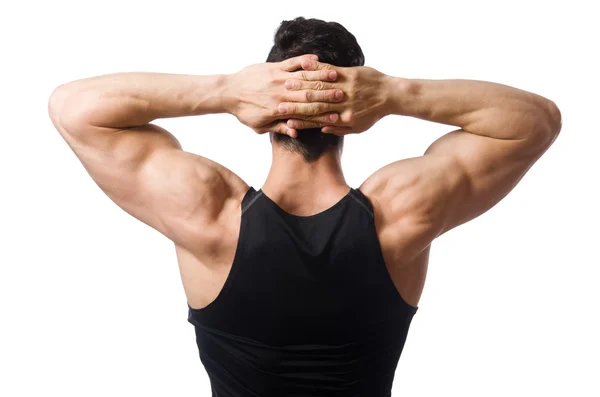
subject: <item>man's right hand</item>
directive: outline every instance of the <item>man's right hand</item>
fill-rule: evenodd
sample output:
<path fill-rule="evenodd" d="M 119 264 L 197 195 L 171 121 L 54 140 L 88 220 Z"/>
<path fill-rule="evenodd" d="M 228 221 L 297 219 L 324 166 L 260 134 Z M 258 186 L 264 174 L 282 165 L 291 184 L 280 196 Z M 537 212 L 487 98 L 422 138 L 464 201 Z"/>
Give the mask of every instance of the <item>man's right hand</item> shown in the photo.
<path fill-rule="evenodd" d="M 338 103 L 321 103 L 318 108 L 316 104 L 292 103 L 283 104 L 289 108 L 287 113 L 290 118 L 287 123 L 288 127 L 295 129 L 312 128 L 322 128 L 322 132 L 343 135 L 362 132 L 368 129 L 382 118 L 389 114 L 390 82 L 392 78 L 370 67 L 338 67 L 312 60 L 303 64 L 303 69 L 308 71 L 329 70 L 336 71 L 338 76 L 335 82 L 310 81 L 306 79 L 291 79 L 286 81 L 285 88 L 291 91 L 305 90 L 340 89 L 344 94 L 343 100 Z M 338 112 L 340 116 L 337 120 L 330 122 L 325 121 L 317 115 L 324 112 Z"/>

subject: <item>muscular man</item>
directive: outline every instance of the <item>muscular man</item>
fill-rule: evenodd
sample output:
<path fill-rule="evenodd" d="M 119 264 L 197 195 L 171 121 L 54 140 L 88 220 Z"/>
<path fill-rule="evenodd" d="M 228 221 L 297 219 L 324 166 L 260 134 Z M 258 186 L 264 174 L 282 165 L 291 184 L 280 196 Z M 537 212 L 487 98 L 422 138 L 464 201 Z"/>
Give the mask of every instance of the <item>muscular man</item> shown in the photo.
<path fill-rule="evenodd" d="M 201 76 L 142 73 L 120 73 L 80 80 L 58 87 L 48 101 L 51 120 L 97 184 L 121 208 L 174 241 L 180 270 L 202 362 L 210 377 L 213 396 L 390 396 L 396 366 L 424 285 L 430 246 L 435 238 L 487 211 L 505 197 L 556 138 L 562 123 L 557 105 L 541 96 L 499 84 L 464 80 L 414 80 L 386 75 L 364 65 L 364 56 L 354 36 L 338 23 L 301 19 L 282 22 L 266 64 L 253 65 L 231 75 Z M 222 165 L 183 150 L 174 135 L 152 123 L 154 119 L 228 112 L 258 133 L 271 133 L 273 163 L 265 184 L 258 191 Z M 386 115 L 410 116 L 458 127 L 433 143 L 421 157 L 400 160 L 378 170 L 356 189 L 347 185 L 340 164 L 344 135 L 364 132 Z"/>

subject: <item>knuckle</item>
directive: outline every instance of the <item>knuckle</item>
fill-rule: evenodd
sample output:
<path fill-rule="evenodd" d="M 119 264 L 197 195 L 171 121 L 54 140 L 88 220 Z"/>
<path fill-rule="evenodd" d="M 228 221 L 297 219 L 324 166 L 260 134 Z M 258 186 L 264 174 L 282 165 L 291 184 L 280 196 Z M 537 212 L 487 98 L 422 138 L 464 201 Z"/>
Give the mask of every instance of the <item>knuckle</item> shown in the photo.
<path fill-rule="evenodd" d="M 282 101 L 283 97 L 284 96 L 277 92 L 274 92 L 269 94 L 270 98 L 270 101 L 273 103 L 278 103 Z"/>
<path fill-rule="evenodd" d="M 315 89 L 318 90 L 323 90 L 325 87 L 325 85 L 323 81 L 317 81 L 315 84 Z"/>
<path fill-rule="evenodd" d="M 353 69 L 355 68 L 348 68 L 349 70 L 345 72 L 346 74 L 347 79 L 353 82 L 354 81 L 357 79 L 358 74 L 356 70 Z"/>
<path fill-rule="evenodd" d="M 311 102 L 313 100 L 313 96 L 312 91 L 308 90 L 306 91 L 305 92 L 305 99 L 307 102 Z"/>
<path fill-rule="evenodd" d="M 279 73 L 279 71 L 275 69 L 271 69 L 270 71 L 269 69 L 269 80 L 274 84 L 281 80 L 282 74 Z"/>

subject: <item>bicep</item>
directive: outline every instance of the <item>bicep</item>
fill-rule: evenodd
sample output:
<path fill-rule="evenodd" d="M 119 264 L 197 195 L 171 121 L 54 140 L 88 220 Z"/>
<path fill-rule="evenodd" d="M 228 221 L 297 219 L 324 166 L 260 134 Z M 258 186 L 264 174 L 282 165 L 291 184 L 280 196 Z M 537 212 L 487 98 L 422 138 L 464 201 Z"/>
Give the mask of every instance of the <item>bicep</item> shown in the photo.
<path fill-rule="evenodd" d="M 229 198 L 235 198 L 235 188 L 241 191 L 243 183 L 236 175 L 217 163 L 197 155 L 183 151 L 177 139 L 165 129 L 153 124 L 120 130 L 89 126 L 82 123 L 63 127 L 61 133 L 92 178 L 108 197 L 126 212 L 155 229 L 179 245 L 187 248 L 216 221 L 226 205 L 230 205 Z"/>

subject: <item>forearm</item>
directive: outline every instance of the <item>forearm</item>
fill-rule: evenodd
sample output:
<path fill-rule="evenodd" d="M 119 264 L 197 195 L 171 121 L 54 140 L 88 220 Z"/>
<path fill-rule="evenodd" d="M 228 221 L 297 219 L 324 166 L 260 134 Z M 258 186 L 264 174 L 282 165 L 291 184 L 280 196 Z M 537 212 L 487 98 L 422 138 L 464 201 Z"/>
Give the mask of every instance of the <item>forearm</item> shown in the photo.
<path fill-rule="evenodd" d="M 84 119 L 86 123 L 100 127 L 117 128 L 125 128 L 143 125 L 159 118 L 181 117 L 226 112 L 226 106 L 223 94 L 226 76 L 222 75 L 204 76 L 140 72 L 130 72 L 105 75 L 79 80 L 60 86 L 55 92 L 61 91 L 60 95 L 53 95 L 54 98 L 62 98 L 59 105 L 62 114 Z"/>
<path fill-rule="evenodd" d="M 521 139 L 551 139 L 560 129 L 560 112 L 554 103 L 538 95 L 504 85 L 488 82 L 469 80 L 414 80 L 391 78 L 388 85 L 391 87 L 389 113 L 415 117 L 430 121 L 457 126 L 470 133 L 500 139 L 516 140 Z"/>

